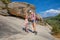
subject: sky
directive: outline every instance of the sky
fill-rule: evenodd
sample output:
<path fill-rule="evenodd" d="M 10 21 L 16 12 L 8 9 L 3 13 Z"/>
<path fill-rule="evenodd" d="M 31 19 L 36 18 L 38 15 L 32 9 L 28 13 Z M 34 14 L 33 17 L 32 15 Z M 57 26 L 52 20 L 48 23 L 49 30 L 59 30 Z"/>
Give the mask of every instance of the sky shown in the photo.
<path fill-rule="evenodd" d="M 34 5 L 36 9 L 36 13 L 40 14 L 43 18 L 44 17 L 54 16 L 60 13 L 60 0 L 10 0 L 13 2 L 26 2 Z"/>

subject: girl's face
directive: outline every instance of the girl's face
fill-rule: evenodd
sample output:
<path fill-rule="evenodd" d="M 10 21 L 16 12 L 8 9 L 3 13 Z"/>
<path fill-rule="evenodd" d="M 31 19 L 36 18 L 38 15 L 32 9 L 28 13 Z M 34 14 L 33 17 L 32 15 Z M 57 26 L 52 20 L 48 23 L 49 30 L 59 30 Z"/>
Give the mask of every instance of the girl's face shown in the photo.
<path fill-rule="evenodd" d="M 33 14 L 33 12 L 30 13 Z"/>

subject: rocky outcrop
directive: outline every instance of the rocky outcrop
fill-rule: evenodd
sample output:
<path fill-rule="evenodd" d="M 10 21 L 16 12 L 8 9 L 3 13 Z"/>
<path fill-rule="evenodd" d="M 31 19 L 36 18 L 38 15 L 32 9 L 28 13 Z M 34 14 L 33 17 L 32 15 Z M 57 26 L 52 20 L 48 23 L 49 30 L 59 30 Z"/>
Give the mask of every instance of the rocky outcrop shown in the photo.
<path fill-rule="evenodd" d="M 36 36 L 33 32 L 32 34 L 33 29 L 32 31 L 32 27 L 31 23 L 28 25 L 29 33 L 27 33 L 22 29 L 26 26 L 24 26 L 24 21 L 25 20 L 14 17 L 6 16 L 1 16 L 0 14 L 0 40 L 55 40 L 55 39 L 50 33 L 51 31 L 48 27 L 39 25 L 40 24 L 36 24 L 36 28 L 38 33 Z"/>
<path fill-rule="evenodd" d="M 8 4 L 8 8 L 5 8 L 7 6 L 2 2 L 0 2 L 1 3 L 0 6 L 1 7 L 0 10 L 0 15 L 7 15 L 5 16 L 9 15 L 13 15 L 18 17 L 25 18 L 25 13 L 28 13 L 29 16 L 30 14 L 29 10 L 35 11 L 35 7 L 33 5 L 23 2 L 13 2 Z M 42 17 L 40 15 L 36 14 L 37 18 L 38 22 L 37 20 L 38 24 L 44 25 L 44 23 Z M 3 6 L 4 8 L 2 8 Z"/>
<path fill-rule="evenodd" d="M 25 13 L 28 13 L 29 15 L 29 10 L 35 11 L 35 7 L 33 5 L 22 2 L 11 2 L 13 3 L 9 3 L 8 6 L 10 14 L 17 16 L 18 16 L 23 17 Z M 23 16 L 21 16 L 21 15 L 22 15 Z"/>
<path fill-rule="evenodd" d="M 29 10 L 35 11 L 35 7 L 32 5 L 27 3 L 21 2 L 11 2 L 13 3 L 9 3 L 8 6 L 10 14 L 24 18 L 26 16 L 23 14 L 28 13 L 29 16 L 29 13 L 30 15 Z M 42 17 L 38 14 L 36 14 L 37 18 L 38 22 L 37 20 L 38 24 L 44 25 L 44 23 Z"/>

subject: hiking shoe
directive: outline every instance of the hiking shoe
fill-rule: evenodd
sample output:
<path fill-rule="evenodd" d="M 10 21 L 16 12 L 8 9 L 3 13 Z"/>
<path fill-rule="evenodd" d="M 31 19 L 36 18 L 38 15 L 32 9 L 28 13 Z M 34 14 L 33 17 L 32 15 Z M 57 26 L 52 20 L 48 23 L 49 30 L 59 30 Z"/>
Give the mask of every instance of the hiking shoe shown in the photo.
<path fill-rule="evenodd" d="M 37 31 L 33 31 L 33 34 L 34 32 L 36 36 L 37 35 Z"/>
<path fill-rule="evenodd" d="M 27 31 L 25 27 L 25 32 L 29 33 L 28 30 Z"/>

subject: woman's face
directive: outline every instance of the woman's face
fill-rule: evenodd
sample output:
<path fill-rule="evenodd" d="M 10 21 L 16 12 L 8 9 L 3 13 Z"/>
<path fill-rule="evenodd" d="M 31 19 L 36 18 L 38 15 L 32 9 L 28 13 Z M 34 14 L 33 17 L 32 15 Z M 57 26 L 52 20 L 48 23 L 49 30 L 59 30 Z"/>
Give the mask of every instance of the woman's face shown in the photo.
<path fill-rule="evenodd" d="M 30 13 L 33 14 L 33 12 Z"/>

